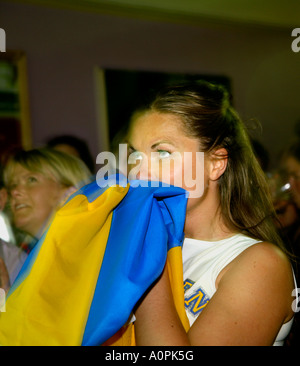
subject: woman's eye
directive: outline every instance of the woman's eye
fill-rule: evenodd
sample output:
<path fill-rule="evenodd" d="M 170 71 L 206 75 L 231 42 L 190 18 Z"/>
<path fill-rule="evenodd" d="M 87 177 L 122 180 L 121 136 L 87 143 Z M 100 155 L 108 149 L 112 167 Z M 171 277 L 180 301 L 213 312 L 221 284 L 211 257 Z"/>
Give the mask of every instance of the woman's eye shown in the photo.
<path fill-rule="evenodd" d="M 37 179 L 35 177 L 31 176 L 29 178 L 28 176 L 27 182 L 29 183 L 33 183 L 37 182 Z"/>
<path fill-rule="evenodd" d="M 138 151 L 135 151 L 130 154 L 130 158 L 136 161 L 137 160 L 142 160 L 143 158 L 143 157 L 142 153 Z"/>
<path fill-rule="evenodd" d="M 170 152 L 163 150 L 158 150 L 159 156 L 161 158 L 166 158 L 170 156 L 171 154 Z"/>

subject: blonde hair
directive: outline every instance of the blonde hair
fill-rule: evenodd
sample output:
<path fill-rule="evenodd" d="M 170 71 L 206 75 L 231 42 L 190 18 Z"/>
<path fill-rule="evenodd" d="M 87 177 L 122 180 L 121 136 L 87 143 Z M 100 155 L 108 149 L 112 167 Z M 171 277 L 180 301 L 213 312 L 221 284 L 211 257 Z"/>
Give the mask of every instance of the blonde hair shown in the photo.
<path fill-rule="evenodd" d="M 14 174 L 14 172 L 16 165 L 20 165 L 24 168 L 32 172 L 37 172 L 46 176 L 50 175 L 59 183 L 66 187 L 74 187 L 78 189 L 91 181 L 91 173 L 83 161 L 76 157 L 50 148 L 40 148 L 26 151 L 24 150 L 18 152 L 9 159 L 5 167 L 4 174 L 4 180 L 5 186 L 9 186 Z"/>

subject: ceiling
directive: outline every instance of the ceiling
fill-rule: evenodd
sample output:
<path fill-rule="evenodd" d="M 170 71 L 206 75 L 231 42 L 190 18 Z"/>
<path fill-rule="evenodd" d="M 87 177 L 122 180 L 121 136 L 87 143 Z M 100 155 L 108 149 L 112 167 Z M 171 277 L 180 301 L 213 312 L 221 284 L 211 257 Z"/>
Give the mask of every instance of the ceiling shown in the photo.
<path fill-rule="evenodd" d="M 185 22 L 196 24 L 205 22 L 208 23 L 241 24 L 249 26 L 260 26 L 278 28 L 293 29 L 300 26 L 300 0 L 14 0 L 15 2 L 30 3 L 49 6 L 68 8 L 76 10 L 97 12 L 121 16 L 134 17 L 153 20 Z"/>

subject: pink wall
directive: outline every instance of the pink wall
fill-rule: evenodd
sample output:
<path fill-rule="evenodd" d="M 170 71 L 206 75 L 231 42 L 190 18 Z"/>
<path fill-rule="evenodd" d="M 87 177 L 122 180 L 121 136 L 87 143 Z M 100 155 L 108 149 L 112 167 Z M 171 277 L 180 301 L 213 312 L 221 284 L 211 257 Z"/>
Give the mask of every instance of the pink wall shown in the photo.
<path fill-rule="evenodd" d="M 71 133 L 85 138 L 89 143 L 94 156 L 104 148 L 105 144 L 97 139 L 96 113 L 93 67 L 175 72 L 183 72 L 221 74 L 231 77 L 236 107 L 244 119 L 259 118 L 263 126 L 262 140 L 276 161 L 277 154 L 293 135 L 293 125 L 300 117 L 300 53 L 293 53 L 291 49 L 291 30 L 282 31 L 262 28 L 252 28 L 215 25 L 211 27 L 158 22 L 110 16 L 106 15 L 14 3 L 0 2 L 0 27 L 5 29 L 7 37 L 7 49 L 22 49 L 27 53 L 31 108 L 33 141 L 36 147 L 43 144 L 46 139 L 54 134 Z"/>

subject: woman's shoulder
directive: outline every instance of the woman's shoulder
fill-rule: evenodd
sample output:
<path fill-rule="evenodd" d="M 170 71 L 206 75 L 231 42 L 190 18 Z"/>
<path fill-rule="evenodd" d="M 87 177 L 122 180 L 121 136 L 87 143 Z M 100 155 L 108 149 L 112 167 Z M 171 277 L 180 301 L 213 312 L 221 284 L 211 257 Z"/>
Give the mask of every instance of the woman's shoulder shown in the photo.
<path fill-rule="evenodd" d="M 234 270 L 242 270 L 248 272 L 252 269 L 254 269 L 257 271 L 266 271 L 268 267 L 272 271 L 276 271 L 277 269 L 284 270 L 290 273 L 291 271 L 291 265 L 289 260 L 286 254 L 276 245 L 269 242 L 257 241 L 249 244 L 251 245 L 244 246 L 246 247 L 226 266 L 220 274 L 222 278 L 225 274 Z M 252 240 L 251 238 L 248 239 Z"/>
<path fill-rule="evenodd" d="M 289 304 L 292 300 L 292 291 L 295 286 L 292 267 L 290 261 L 285 253 L 277 246 L 268 242 L 260 242 L 255 245 L 250 246 L 232 261 L 218 280 L 218 286 L 236 285 L 236 289 L 248 287 L 250 291 L 258 297 L 262 296 L 266 299 L 271 296 L 273 301 L 280 302 L 287 303 L 281 305 L 287 309 L 290 308 Z M 292 312 L 288 311 L 287 317 L 290 317 Z"/>
<path fill-rule="evenodd" d="M 292 266 L 290 261 L 286 254 L 276 245 L 269 242 L 258 242 L 257 244 L 249 246 L 238 255 L 233 261 L 228 264 L 220 274 L 218 280 L 218 284 L 233 277 L 242 279 L 245 281 L 255 281 L 258 286 L 265 286 L 269 281 L 272 286 L 278 285 L 278 289 L 281 285 L 287 288 L 294 288 L 294 280 Z M 291 286 L 286 286 L 288 282 Z"/>
<path fill-rule="evenodd" d="M 253 263 L 254 267 L 255 266 L 259 265 L 265 268 L 269 267 L 274 270 L 278 267 L 282 269 L 288 269 L 289 272 L 291 272 L 291 264 L 289 259 L 282 249 L 276 245 L 272 243 L 263 241 L 265 242 L 259 242 L 255 245 L 253 245 L 244 250 L 237 259 L 237 264 L 239 261 Z"/>
<path fill-rule="evenodd" d="M 248 247 L 244 250 L 231 262 L 227 271 L 238 270 L 242 270 L 246 272 L 250 272 L 254 271 L 257 273 L 263 272 L 261 273 L 265 275 L 268 273 L 274 273 L 291 276 L 292 279 L 292 268 L 291 263 L 289 259 L 285 253 L 276 245 L 269 242 L 259 242 L 254 245 Z"/>

